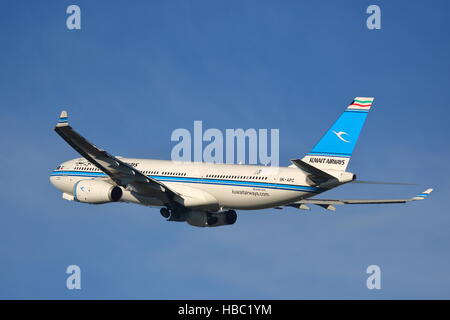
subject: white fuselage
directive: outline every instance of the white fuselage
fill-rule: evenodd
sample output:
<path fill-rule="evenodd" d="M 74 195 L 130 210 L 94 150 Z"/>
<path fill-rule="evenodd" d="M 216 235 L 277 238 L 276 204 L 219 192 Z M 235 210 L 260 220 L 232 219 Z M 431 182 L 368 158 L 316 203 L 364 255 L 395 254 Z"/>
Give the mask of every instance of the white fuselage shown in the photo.
<path fill-rule="evenodd" d="M 147 176 L 161 182 L 172 190 L 178 191 L 183 194 L 203 193 L 198 197 L 211 196 L 216 200 L 219 210 L 226 209 L 242 209 L 247 210 L 268 208 L 280 206 L 317 195 L 327 189 L 316 187 L 307 177 L 304 172 L 296 168 L 288 167 L 272 167 L 266 166 L 178 162 L 159 160 L 124 158 L 119 159 L 129 164 Z M 98 169 L 92 164 L 83 158 L 78 158 L 63 163 L 52 172 L 50 180 L 53 185 L 69 197 L 74 196 L 74 187 L 78 181 L 91 179 L 113 182 L 108 175 Z M 152 198 L 137 197 L 128 191 L 120 201 L 136 203 L 149 206 L 164 206 L 159 200 Z"/>

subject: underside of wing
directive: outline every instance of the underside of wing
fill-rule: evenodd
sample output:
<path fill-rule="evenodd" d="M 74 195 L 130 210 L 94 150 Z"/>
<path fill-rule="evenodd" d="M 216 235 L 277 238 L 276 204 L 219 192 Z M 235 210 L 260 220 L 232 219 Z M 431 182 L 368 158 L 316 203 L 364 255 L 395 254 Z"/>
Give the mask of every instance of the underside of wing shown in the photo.
<path fill-rule="evenodd" d="M 144 196 L 159 198 L 164 204 L 170 202 L 179 195 L 170 189 L 164 184 L 145 175 L 131 165 L 126 163 L 97 147 L 75 131 L 68 123 L 67 111 L 62 111 L 58 122 L 54 130 L 70 145 L 79 153 L 98 168 L 104 172 L 118 185 Z"/>
<path fill-rule="evenodd" d="M 430 188 L 412 198 L 398 199 L 308 199 L 302 200 L 292 203 L 286 206 L 298 208 L 298 209 L 309 210 L 308 204 L 312 204 L 320 206 L 328 210 L 334 211 L 337 208 L 333 207 L 336 205 L 353 204 L 385 204 L 400 203 L 404 203 L 412 201 L 420 200 L 424 199 L 434 190 Z"/>

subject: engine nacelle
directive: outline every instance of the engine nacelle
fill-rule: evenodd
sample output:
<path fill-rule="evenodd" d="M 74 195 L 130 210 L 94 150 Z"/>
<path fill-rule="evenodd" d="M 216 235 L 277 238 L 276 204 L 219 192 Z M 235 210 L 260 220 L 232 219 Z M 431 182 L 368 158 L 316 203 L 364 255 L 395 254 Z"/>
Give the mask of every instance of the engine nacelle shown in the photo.
<path fill-rule="evenodd" d="M 233 210 L 228 210 L 230 211 L 212 213 L 201 211 L 191 211 L 186 214 L 186 219 L 187 223 L 193 226 L 202 227 L 214 227 L 226 225 L 230 225 L 235 223 L 237 219 L 237 213 Z"/>
<path fill-rule="evenodd" d="M 79 202 L 95 204 L 99 204 L 111 202 L 117 202 L 122 198 L 123 192 L 121 187 L 112 185 L 104 181 L 98 180 L 88 179 L 90 180 L 81 180 L 74 184 L 74 193 L 73 191 L 74 200 Z"/>

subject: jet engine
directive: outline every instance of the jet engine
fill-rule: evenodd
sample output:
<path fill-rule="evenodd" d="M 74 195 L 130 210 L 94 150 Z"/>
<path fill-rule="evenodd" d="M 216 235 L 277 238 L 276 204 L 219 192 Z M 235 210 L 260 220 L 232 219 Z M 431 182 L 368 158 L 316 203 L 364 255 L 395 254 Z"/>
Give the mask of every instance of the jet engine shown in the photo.
<path fill-rule="evenodd" d="M 79 202 L 95 204 L 99 204 L 111 202 L 117 202 L 122 198 L 123 192 L 122 188 L 118 186 L 113 185 L 104 181 L 98 180 L 88 179 L 90 180 L 81 180 L 77 182 L 74 186 L 74 193 L 73 191 L 74 200 Z"/>
<path fill-rule="evenodd" d="M 202 227 L 214 227 L 226 225 L 230 225 L 235 223 L 237 219 L 237 213 L 233 210 L 229 210 L 222 212 L 216 212 L 192 211 L 186 213 L 186 219 L 187 223 L 193 226 Z"/>

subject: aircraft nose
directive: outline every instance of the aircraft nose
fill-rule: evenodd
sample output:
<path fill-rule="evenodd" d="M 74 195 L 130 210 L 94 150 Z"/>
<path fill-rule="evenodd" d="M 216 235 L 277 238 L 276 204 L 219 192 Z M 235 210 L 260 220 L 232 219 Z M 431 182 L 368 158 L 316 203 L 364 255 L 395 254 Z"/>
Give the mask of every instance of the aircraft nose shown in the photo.
<path fill-rule="evenodd" d="M 51 184 L 55 187 L 56 187 L 56 181 L 54 176 L 50 175 L 49 179 Z"/>
<path fill-rule="evenodd" d="M 61 182 L 61 177 L 55 175 L 55 171 L 53 171 L 50 175 L 49 180 L 50 182 L 56 189 L 61 190 L 62 185 Z"/>

